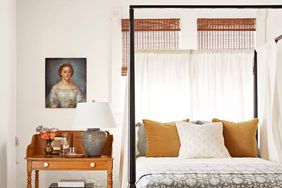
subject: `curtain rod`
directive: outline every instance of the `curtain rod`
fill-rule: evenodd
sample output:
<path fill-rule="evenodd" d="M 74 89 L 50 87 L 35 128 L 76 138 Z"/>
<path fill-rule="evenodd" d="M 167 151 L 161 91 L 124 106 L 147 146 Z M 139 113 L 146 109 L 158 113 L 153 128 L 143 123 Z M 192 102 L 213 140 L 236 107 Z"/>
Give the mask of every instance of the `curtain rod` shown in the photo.
<path fill-rule="evenodd" d="M 276 38 L 275 39 L 276 44 L 278 41 L 282 39 L 282 35 L 279 36 Z"/>
<path fill-rule="evenodd" d="M 282 5 L 130 5 L 129 8 L 131 9 L 156 8 L 189 8 L 194 9 L 192 8 L 207 9 L 212 8 L 216 9 L 220 9 L 224 8 L 228 9 L 232 8 L 239 9 L 276 9 L 281 9 L 282 7 Z"/>

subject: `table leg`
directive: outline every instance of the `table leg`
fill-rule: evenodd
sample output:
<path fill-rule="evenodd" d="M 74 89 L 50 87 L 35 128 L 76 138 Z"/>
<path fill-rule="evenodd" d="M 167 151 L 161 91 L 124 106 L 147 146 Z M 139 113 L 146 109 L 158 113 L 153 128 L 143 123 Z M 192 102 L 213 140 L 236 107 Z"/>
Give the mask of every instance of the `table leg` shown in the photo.
<path fill-rule="evenodd" d="M 37 170 L 35 170 L 35 188 L 39 188 L 39 171 Z"/>
<path fill-rule="evenodd" d="M 27 161 L 27 188 L 32 188 L 31 180 L 32 178 L 32 172 L 31 163 L 28 159 Z"/>
<path fill-rule="evenodd" d="M 107 173 L 107 188 L 112 188 L 113 181 L 112 178 L 112 170 L 108 170 Z"/>
<path fill-rule="evenodd" d="M 27 188 L 32 188 L 31 180 L 32 178 L 31 179 L 32 175 L 32 171 L 31 170 L 27 170 Z"/>

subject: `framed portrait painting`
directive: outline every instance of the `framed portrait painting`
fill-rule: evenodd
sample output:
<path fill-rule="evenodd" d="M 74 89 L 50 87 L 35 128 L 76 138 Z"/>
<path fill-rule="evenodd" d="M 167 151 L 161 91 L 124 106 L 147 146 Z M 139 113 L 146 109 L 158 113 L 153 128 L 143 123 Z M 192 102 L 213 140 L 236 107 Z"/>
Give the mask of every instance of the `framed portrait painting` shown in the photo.
<path fill-rule="evenodd" d="M 77 103 L 86 101 L 86 58 L 46 58 L 45 61 L 45 108 L 76 108 Z"/>

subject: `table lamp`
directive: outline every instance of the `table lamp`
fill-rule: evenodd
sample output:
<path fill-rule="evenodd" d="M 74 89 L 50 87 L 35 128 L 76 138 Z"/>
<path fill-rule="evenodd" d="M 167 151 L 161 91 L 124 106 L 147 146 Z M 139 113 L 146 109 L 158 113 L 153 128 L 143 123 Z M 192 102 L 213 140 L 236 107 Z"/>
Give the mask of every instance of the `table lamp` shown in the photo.
<path fill-rule="evenodd" d="M 78 103 L 76 108 L 76 112 L 73 125 L 73 128 L 78 129 L 88 129 L 82 132 L 81 135 L 82 142 L 87 155 L 90 157 L 100 156 L 106 142 L 107 136 L 105 131 L 100 130 L 100 128 L 111 128 L 115 127 L 115 124 L 111 110 L 108 103 L 104 102 L 88 102 L 84 103 Z"/>

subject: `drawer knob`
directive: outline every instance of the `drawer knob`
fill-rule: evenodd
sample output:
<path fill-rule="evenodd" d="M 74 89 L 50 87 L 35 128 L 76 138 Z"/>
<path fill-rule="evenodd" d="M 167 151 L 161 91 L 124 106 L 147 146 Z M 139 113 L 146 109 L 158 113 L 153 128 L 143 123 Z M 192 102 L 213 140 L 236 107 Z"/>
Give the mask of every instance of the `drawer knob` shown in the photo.
<path fill-rule="evenodd" d="M 43 166 L 46 168 L 49 166 L 48 162 L 44 162 Z"/>
<path fill-rule="evenodd" d="M 94 168 L 95 167 L 95 163 L 93 162 L 91 162 L 90 165 L 90 167 Z"/>

